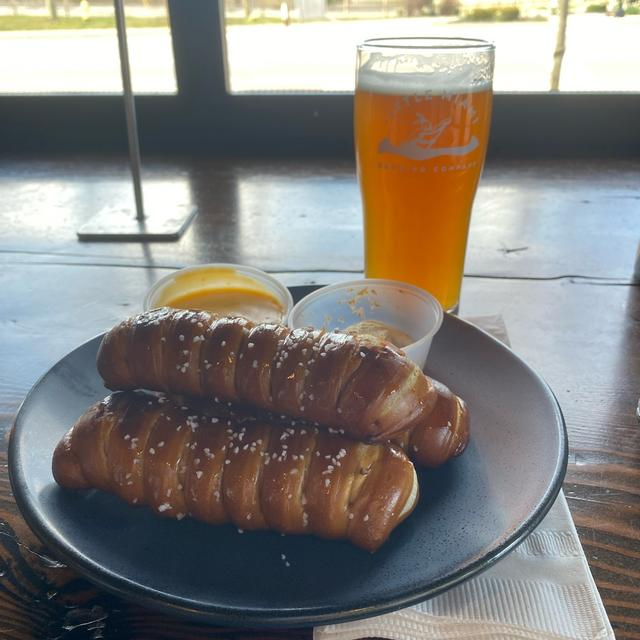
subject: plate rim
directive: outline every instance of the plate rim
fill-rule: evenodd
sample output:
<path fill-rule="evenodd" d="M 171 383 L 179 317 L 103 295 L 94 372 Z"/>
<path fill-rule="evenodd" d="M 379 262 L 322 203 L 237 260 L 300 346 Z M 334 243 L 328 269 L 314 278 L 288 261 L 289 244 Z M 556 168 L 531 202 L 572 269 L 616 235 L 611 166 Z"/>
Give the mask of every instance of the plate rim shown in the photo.
<path fill-rule="evenodd" d="M 102 338 L 104 333 L 98 334 L 68 352 L 39 377 L 20 404 L 11 428 L 8 450 L 8 465 L 10 484 L 20 513 L 37 537 L 57 554 L 65 563 L 91 582 L 113 594 L 153 610 L 175 615 L 182 618 L 214 625 L 245 626 L 259 626 L 265 628 L 296 628 L 341 623 L 384 614 L 430 599 L 490 568 L 526 539 L 547 514 L 561 490 L 568 464 L 568 435 L 563 412 L 555 394 L 545 379 L 509 347 L 480 327 L 450 314 L 445 314 L 444 324 L 452 322 L 466 331 L 480 332 L 500 349 L 506 349 L 548 392 L 558 416 L 560 428 L 559 455 L 547 489 L 530 517 L 524 521 L 498 546 L 466 566 L 425 587 L 418 587 L 402 595 L 354 609 L 343 609 L 339 607 L 324 607 L 315 613 L 311 607 L 283 609 L 247 610 L 243 608 L 208 604 L 194 610 L 193 601 L 174 595 L 154 591 L 137 584 L 132 585 L 127 578 L 95 563 L 50 530 L 38 509 L 33 508 L 17 462 L 18 438 L 15 434 L 21 429 L 21 418 L 24 408 L 28 404 L 42 382 L 59 364 L 73 353 Z"/>

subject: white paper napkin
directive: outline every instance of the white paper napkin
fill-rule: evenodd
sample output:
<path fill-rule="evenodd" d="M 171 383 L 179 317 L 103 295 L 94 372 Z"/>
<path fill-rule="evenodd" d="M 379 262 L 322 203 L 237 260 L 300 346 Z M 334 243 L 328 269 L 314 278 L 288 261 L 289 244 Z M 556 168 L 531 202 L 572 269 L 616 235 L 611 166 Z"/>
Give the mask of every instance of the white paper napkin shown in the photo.
<path fill-rule="evenodd" d="M 510 554 L 484 573 L 430 600 L 396 612 L 363 620 L 316 628 L 313 640 L 353 640 L 370 637 L 406 640 L 607 640 L 615 637 L 591 574 L 563 493 L 561 492 L 548 514 L 532 534 Z M 500 317 L 474 318 L 474 322 L 508 344 L 505 328 Z"/>

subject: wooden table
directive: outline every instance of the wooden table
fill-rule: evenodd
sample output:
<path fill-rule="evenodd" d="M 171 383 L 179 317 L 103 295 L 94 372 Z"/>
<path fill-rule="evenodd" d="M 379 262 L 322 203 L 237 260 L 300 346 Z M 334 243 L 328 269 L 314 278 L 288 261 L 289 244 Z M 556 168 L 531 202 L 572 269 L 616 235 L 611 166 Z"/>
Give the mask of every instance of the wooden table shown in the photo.
<path fill-rule="evenodd" d="M 149 216 L 157 208 L 191 197 L 201 212 L 185 236 L 177 243 L 78 244 L 74 230 L 104 203 L 132 199 L 126 163 L 122 158 L 24 158 L 0 159 L 0 324 L 0 428 L 4 436 L 0 450 L 0 639 L 31 639 L 282 638 L 310 638 L 311 630 L 257 631 L 203 627 L 150 612 L 99 590 L 57 561 L 29 530 L 17 510 L 8 481 L 6 443 L 19 404 L 38 377 L 68 351 L 130 313 L 138 311 L 146 288 L 169 269 L 205 261 L 236 261 L 276 272 L 288 284 L 322 283 L 346 278 L 362 269 L 362 244 L 358 190 L 351 162 L 345 160 L 259 161 L 192 159 L 150 160 L 145 173 Z M 557 394 L 567 421 L 570 440 L 570 461 L 564 489 L 592 570 L 618 638 L 640 638 L 640 432 L 635 413 L 640 391 L 640 289 L 630 282 L 640 230 L 640 161 L 508 162 L 488 165 L 478 194 L 471 232 L 460 315 L 503 315 L 513 348 L 545 377 Z"/>

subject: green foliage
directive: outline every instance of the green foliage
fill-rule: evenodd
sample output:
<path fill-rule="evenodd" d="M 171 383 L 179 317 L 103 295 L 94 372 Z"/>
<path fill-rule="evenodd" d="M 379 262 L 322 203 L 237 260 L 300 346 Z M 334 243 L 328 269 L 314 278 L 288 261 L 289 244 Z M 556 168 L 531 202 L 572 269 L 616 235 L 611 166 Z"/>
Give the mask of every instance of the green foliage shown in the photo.
<path fill-rule="evenodd" d="M 465 19 L 469 21 L 495 21 L 497 18 L 497 9 L 490 7 L 476 7 L 471 10 L 464 15 Z"/>
<path fill-rule="evenodd" d="M 520 9 L 516 6 L 489 6 L 485 7 L 476 7 L 467 12 L 461 20 L 475 22 L 493 22 L 497 21 L 502 22 L 516 21 L 520 19 Z"/>
<path fill-rule="evenodd" d="M 630 5 L 625 9 L 626 15 L 640 15 L 640 6 L 636 5 Z"/>
<path fill-rule="evenodd" d="M 445 16 L 449 16 L 458 15 L 460 10 L 460 4 L 459 0 L 440 0 L 437 6 L 437 11 L 438 15 Z"/>
<path fill-rule="evenodd" d="M 91 17 L 85 20 L 79 17 L 70 17 L 60 16 L 55 21 L 48 16 L 12 16 L 0 16 L 0 31 L 67 29 L 88 29 L 115 28 L 115 19 L 109 16 L 101 17 Z M 169 25 L 166 17 L 153 17 L 147 18 L 129 17 L 126 21 L 128 27 L 132 28 L 141 27 L 165 27 Z"/>
<path fill-rule="evenodd" d="M 587 6 L 586 11 L 588 13 L 606 13 L 607 8 L 607 4 L 608 3 L 604 2 L 603 3 L 599 3 L 591 4 Z"/>
<path fill-rule="evenodd" d="M 515 6 L 507 6 L 501 8 L 498 14 L 498 20 L 506 22 L 512 21 L 516 21 L 520 19 L 520 11 L 519 7 Z"/>

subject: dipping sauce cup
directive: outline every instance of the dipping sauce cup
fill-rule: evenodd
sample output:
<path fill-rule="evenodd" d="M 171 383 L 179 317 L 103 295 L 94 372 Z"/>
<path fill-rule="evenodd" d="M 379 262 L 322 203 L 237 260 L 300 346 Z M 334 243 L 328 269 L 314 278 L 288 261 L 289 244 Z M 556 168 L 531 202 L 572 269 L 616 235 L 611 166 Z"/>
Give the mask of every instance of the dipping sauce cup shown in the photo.
<path fill-rule="evenodd" d="M 308 295 L 296 304 L 289 316 L 288 324 L 290 328 L 308 327 L 347 330 L 353 326 L 356 333 L 368 333 L 366 324 L 363 332 L 353 325 L 372 322 L 379 328 L 381 324 L 391 330 L 386 339 L 394 344 L 394 336 L 407 336 L 408 344 L 402 346 L 396 343 L 419 367 L 424 367 L 433 338 L 443 322 L 443 309 L 435 297 L 420 288 L 401 282 L 379 279 L 361 279 L 323 287 Z"/>
<path fill-rule="evenodd" d="M 144 301 L 144 310 L 165 306 L 177 308 L 204 310 L 223 315 L 237 315 L 246 317 L 257 322 L 279 322 L 284 323 L 293 306 L 293 299 L 288 289 L 274 277 L 261 270 L 242 265 L 219 263 L 214 263 L 185 268 L 166 276 L 154 284 L 147 294 Z"/>

